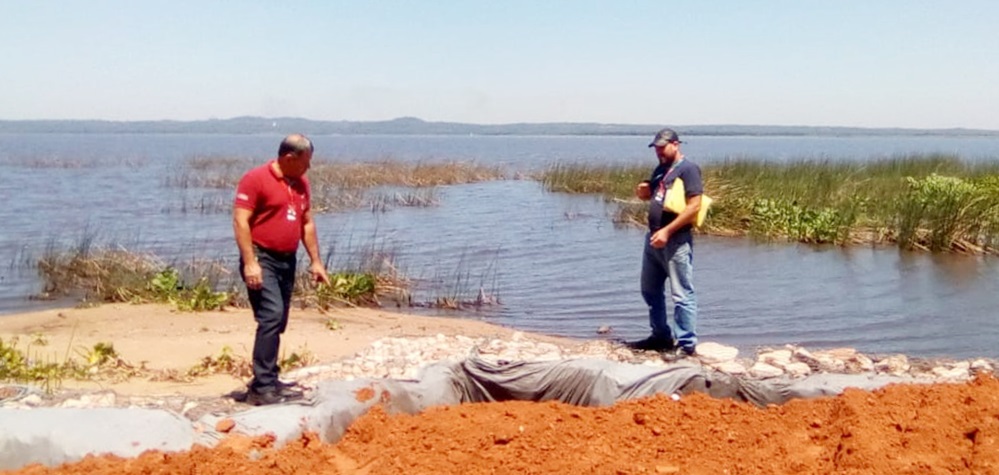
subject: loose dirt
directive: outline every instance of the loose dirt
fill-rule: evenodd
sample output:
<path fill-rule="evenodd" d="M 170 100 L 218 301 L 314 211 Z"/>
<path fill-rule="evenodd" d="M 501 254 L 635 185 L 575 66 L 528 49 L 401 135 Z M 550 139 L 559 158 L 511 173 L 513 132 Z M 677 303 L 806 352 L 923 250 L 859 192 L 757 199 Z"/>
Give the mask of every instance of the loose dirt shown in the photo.
<path fill-rule="evenodd" d="M 133 460 L 103 456 L 52 469 L 33 465 L 20 472 L 33 474 L 194 473 L 491 474 L 595 473 L 626 474 L 655 473 L 711 474 L 873 474 L 938 473 L 999 474 L 999 381 L 987 375 L 965 384 L 895 385 L 871 392 L 850 389 L 835 398 L 793 401 L 785 405 L 763 408 L 695 394 L 674 402 L 668 395 L 624 402 L 608 408 L 586 408 L 551 402 L 542 403 L 515 401 L 432 408 L 418 415 L 389 415 L 377 407 L 356 421 L 337 445 L 323 444 L 310 433 L 275 450 L 272 438 L 229 437 L 213 449 L 198 447 L 183 453 L 148 452 Z"/>

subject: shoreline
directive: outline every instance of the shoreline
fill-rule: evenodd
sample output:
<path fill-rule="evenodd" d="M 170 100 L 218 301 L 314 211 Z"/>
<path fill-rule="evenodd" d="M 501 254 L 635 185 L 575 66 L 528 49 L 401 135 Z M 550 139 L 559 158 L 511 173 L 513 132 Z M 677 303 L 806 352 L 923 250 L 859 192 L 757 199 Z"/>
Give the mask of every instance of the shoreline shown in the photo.
<path fill-rule="evenodd" d="M 98 343 L 110 343 L 121 360 L 132 366 L 155 372 L 182 372 L 198 365 L 207 357 L 217 357 L 228 347 L 237 359 L 250 357 L 256 327 L 250 309 L 234 308 L 212 312 L 182 312 L 164 304 L 106 304 L 89 308 L 61 308 L 0 316 L 0 340 L 9 346 L 13 338 L 17 338 L 15 348 L 38 360 L 60 362 L 70 358 L 79 359 Z M 364 308 L 339 308 L 326 312 L 310 309 L 293 308 L 281 344 L 281 357 L 295 353 L 315 363 L 328 363 L 352 356 L 381 338 L 435 336 L 439 334 L 475 337 L 511 337 L 517 330 L 480 321 L 443 316 L 424 316 Z M 127 381 L 82 381 L 67 379 L 62 381 L 62 390 L 112 390 L 145 395 L 177 393 L 195 397 L 218 395 L 246 383 L 235 376 L 217 374 L 197 378 L 193 381 L 138 381 L 138 377 Z M 538 334 L 532 337 L 543 341 L 573 344 L 575 340 Z"/>
<path fill-rule="evenodd" d="M 852 348 L 808 349 L 789 345 L 757 348 L 756 354 L 740 354 L 739 349 L 708 341 L 698 345 L 698 358 L 681 361 L 652 352 L 636 352 L 605 339 L 580 340 L 525 332 L 481 321 L 451 317 L 414 315 L 367 308 L 343 308 L 323 313 L 316 310 L 294 308 L 282 344 L 282 359 L 295 352 L 303 361 L 297 368 L 285 367 L 281 377 L 312 388 L 323 380 L 384 379 L 414 379 L 425 366 L 445 360 L 461 360 L 473 353 L 499 361 L 544 361 L 591 358 L 648 366 L 697 363 L 708 369 L 747 379 L 802 378 L 818 374 L 865 374 L 908 378 L 917 383 L 966 381 L 981 372 L 993 372 L 998 362 L 985 357 L 962 360 L 913 358 L 905 355 L 865 355 Z M 245 388 L 255 326 L 250 309 L 231 309 L 219 312 L 187 313 L 159 304 L 110 304 L 84 309 L 56 309 L 0 317 L 0 341 L 44 362 L 87 357 L 87 349 L 99 343 L 111 343 L 120 363 L 109 371 L 94 370 L 93 381 L 64 378 L 54 390 L 46 391 L 37 384 L 0 383 L 0 387 L 21 388 L 20 403 L 0 394 L 0 405 L 102 407 L 129 404 L 147 405 L 170 398 L 169 406 L 205 405 L 228 412 L 248 407 L 232 401 L 231 395 Z M 193 377 L 184 375 L 191 368 L 220 359 L 225 350 L 242 370 L 217 373 L 210 368 Z M 24 402 L 29 392 L 35 396 Z"/>

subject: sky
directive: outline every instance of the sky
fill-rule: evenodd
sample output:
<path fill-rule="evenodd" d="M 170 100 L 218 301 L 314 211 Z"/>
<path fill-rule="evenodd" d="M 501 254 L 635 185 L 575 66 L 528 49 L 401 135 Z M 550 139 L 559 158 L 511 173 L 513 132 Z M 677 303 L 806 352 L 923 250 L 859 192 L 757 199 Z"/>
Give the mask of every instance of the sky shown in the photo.
<path fill-rule="evenodd" d="M 999 1 L 798 0 L 776 1 L 564 0 L 390 0 L 318 1 L 0 0 L 0 120 L 57 119 L 150 120 L 222 119 L 240 116 L 299 117 L 317 120 L 386 120 L 401 117 L 484 124 L 563 122 L 706 125 L 710 124 L 999 129 Z"/>

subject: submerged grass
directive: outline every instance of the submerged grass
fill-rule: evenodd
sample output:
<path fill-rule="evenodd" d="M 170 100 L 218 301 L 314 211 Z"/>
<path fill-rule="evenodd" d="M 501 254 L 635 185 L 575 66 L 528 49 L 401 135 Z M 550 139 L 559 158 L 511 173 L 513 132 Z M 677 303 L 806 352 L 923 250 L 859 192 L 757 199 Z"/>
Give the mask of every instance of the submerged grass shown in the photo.
<path fill-rule="evenodd" d="M 346 162 L 314 161 L 308 175 L 312 188 L 312 207 L 318 213 L 333 212 L 368 207 L 375 211 L 384 211 L 393 206 L 433 206 L 438 203 L 436 191 L 425 191 L 440 186 L 464 184 L 504 179 L 507 175 L 501 167 L 489 166 L 467 161 L 418 162 L 410 163 L 386 159 L 374 162 Z M 174 188 L 234 189 L 243 173 L 260 164 L 249 159 L 228 157 L 199 157 L 188 160 L 185 167 L 164 179 L 164 186 Z M 229 196 L 221 200 L 214 194 L 189 203 L 185 194 L 182 203 L 169 209 L 185 213 L 219 213 L 229 211 L 231 205 Z M 378 187 L 399 187 L 416 189 L 410 193 L 376 194 L 369 196 L 367 191 Z"/>
<path fill-rule="evenodd" d="M 746 234 L 763 237 L 818 243 L 894 242 L 903 248 L 989 253 L 999 253 L 999 163 L 969 163 L 949 155 L 912 155 L 865 162 L 836 162 L 825 160 L 803 160 L 781 163 L 752 160 L 734 160 L 702 167 L 706 193 L 715 199 L 704 232 L 731 235 Z M 598 193 L 620 204 L 615 222 L 645 224 L 646 204 L 633 199 L 635 183 L 647 178 L 650 167 L 608 167 L 553 165 L 539 178 L 549 191 L 573 193 Z"/>

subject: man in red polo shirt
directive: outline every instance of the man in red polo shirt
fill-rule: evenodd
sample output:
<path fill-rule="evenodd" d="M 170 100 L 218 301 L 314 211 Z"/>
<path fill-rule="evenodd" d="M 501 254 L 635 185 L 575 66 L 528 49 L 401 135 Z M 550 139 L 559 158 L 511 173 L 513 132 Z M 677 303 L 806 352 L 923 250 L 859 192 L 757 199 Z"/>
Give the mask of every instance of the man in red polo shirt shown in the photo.
<path fill-rule="evenodd" d="M 246 401 L 254 405 L 274 404 L 301 397 L 301 393 L 278 381 L 279 368 L 277 362 L 280 338 L 287 324 L 295 278 L 299 242 L 303 243 L 310 259 L 309 273 L 316 283 L 329 283 L 328 275 L 320 257 L 317 234 L 310 205 L 310 186 L 305 174 L 309 169 L 314 147 L 308 138 L 300 134 L 293 134 L 285 138 L 280 145 L 277 159 L 246 172 L 237 186 L 233 215 L 234 235 L 240 254 L 240 271 L 247 288 L 249 299 L 257 325 L 253 351 L 253 379 L 250 383 Z"/>

